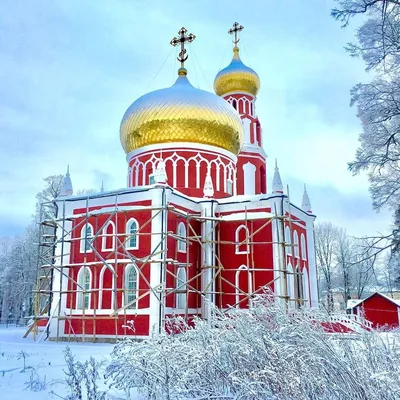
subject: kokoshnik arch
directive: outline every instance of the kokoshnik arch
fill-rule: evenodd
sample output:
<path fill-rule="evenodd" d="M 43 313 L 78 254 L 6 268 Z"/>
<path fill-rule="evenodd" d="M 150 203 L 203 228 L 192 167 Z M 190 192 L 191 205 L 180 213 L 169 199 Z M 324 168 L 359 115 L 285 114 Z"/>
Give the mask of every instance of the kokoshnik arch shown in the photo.
<path fill-rule="evenodd" d="M 302 307 L 317 307 L 317 281 L 314 251 L 313 223 L 315 218 L 305 189 L 301 207 L 292 204 L 284 191 L 277 164 L 268 192 L 266 154 L 262 146 L 261 125 L 256 113 L 256 97 L 260 88 L 260 80 L 256 72 L 243 63 L 239 55 L 239 32 L 244 28 L 236 22 L 228 32 L 234 36 L 232 62 L 216 75 L 214 83 L 215 94 L 192 87 L 184 64 L 188 56 L 185 44 L 196 38 L 183 27 L 171 42 L 172 46 L 180 46 L 178 78 L 171 87 L 150 92 L 133 102 L 123 116 L 120 128 L 120 139 L 128 162 L 127 188 L 82 196 L 73 196 L 69 171 L 64 179 L 62 195 L 52 203 L 42 206 L 42 263 L 36 300 L 36 324 L 45 321 L 50 339 L 83 340 L 88 337 L 94 340 L 108 340 L 127 335 L 145 337 L 164 328 L 167 317 L 178 314 L 190 320 L 194 316 L 209 318 L 212 305 L 222 309 L 251 307 L 252 298 L 268 288 L 289 308 Z M 134 320 L 134 332 L 126 327 L 128 321 Z"/>

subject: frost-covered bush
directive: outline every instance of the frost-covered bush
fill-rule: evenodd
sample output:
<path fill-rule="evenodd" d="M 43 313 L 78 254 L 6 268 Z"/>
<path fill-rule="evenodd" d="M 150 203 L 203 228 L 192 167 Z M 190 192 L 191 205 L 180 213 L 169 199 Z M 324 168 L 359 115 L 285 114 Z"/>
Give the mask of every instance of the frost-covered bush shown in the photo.
<path fill-rule="evenodd" d="M 76 361 L 69 347 L 64 350 L 64 357 L 67 365 L 67 369 L 64 372 L 66 376 L 66 382 L 69 389 L 70 393 L 64 400 L 106 400 L 106 393 L 99 390 L 98 381 L 100 378 L 99 370 L 102 364 L 98 362 L 92 357 L 88 361 L 82 362 Z"/>
<path fill-rule="evenodd" d="M 125 340 L 117 344 L 112 355 L 112 362 L 105 372 L 111 385 L 128 393 L 134 388 L 151 399 L 272 399 L 287 400 L 316 399 L 320 400 L 345 399 L 398 399 L 400 391 L 400 356 L 399 347 L 392 337 L 369 333 L 360 336 L 355 340 L 344 335 L 327 335 L 316 321 L 323 317 L 302 312 L 288 313 L 271 300 L 270 296 L 264 295 L 254 300 L 251 310 L 232 309 L 228 314 L 214 310 L 211 323 L 197 319 L 193 327 L 186 325 L 180 318 L 170 321 L 169 332 L 180 330 L 180 334 L 159 334 L 141 342 Z"/>

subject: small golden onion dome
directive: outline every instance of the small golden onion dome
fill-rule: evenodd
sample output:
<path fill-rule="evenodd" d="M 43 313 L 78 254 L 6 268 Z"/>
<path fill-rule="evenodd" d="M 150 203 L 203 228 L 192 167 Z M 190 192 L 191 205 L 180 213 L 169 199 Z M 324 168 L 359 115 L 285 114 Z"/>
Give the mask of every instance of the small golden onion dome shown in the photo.
<path fill-rule="evenodd" d="M 194 88 L 187 79 L 185 69 L 181 68 L 175 84 L 169 88 L 154 91 L 144 95 L 134 102 L 128 109 L 123 117 L 120 128 L 120 138 L 122 146 L 127 154 L 132 151 L 141 147 L 154 144 L 180 142 L 189 142 L 217 146 L 238 155 L 243 143 L 244 129 L 237 111 L 226 101 L 212 93 Z"/>
<path fill-rule="evenodd" d="M 228 93 L 235 92 L 250 94 L 256 96 L 260 87 L 260 80 L 256 72 L 252 69 L 243 64 L 239 56 L 239 49 L 236 45 L 233 50 L 234 54 L 233 58 L 230 64 L 219 72 L 216 77 L 214 83 L 214 87 L 215 93 L 219 96 L 223 96 Z"/>

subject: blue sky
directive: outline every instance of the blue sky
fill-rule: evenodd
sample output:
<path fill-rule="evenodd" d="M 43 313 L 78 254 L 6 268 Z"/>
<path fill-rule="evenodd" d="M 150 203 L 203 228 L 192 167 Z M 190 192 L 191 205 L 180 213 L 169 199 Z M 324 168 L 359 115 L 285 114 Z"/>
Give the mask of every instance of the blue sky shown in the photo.
<path fill-rule="evenodd" d="M 320 221 L 330 221 L 345 228 L 353 235 L 373 234 L 386 229 L 390 223 L 390 212 L 373 212 L 365 175 L 354 177 L 347 171 L 347 164 L 354 156 L 361 128 L 354 108 L 349 107 L 349 90 L 357 82 L 370 80 L 362 62 L 347 55 L 342 47 L 353 38 L 355 25 L 343 30 L 330 16 L 333 0 L 295 0 L 203 1 L 75 0 L 1 0 L 0 8 L 0 236 L 22 233 L 34 209 L 36 193 L 43 188 L 43 177 L 64 172 L 69 163 L 74 189 L 100 188 L 102 179 L 107 190 L 125 187 L 127 169 L 125 156 L 119 141 L 119 125 L 126 108 L 137 98 L 146 92 L 171 85 L 176 76 L 175 50 L 168 43 L 182 25 L 198 37 L 190 46 L 187 66 L 192 84 L 210 92 L 215 74 L 230 62 L 232 43 L 227 31 L 235 20 L 245 26 L 240 43 L 242 61 L 257 71 L 262 82 L 256 109 L 263 128 L 263 144 L 269 159 L 269 185 L 272 180 L 274 158 L 278 158 L 282 179 L 290 187 L 291 201 L 301 203 L 303 181 L 307 185 L 313 208 Z"/>

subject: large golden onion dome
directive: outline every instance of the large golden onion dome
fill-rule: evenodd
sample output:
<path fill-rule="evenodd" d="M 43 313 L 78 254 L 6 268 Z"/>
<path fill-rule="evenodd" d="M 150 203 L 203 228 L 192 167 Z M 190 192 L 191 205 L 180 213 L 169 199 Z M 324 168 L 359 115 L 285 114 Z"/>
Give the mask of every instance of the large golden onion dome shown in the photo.
<path fill-rule="evenodd" d="M 123 117 L 120 128 L 120 137 L 121 143 L 126 153 L 147 145 L 176 142 L 189 142 L 217 146 L 238 155 L 243 143 L 244 131 L 239 114 L 229 103 L 212 93 L 195 88 L 191 85 L 186 76 L 186 69 L 180 68 L 178 78 L 173 86 L 169 88 L 153 91 L 141 97 L 130 106 Z"/>
<path fill-rule="evenodd" d="M 214 87 L 215 93 L 219 96 L 223 96 L 226 94 L 234 92 L 245 93 L 256 96 L 260 87 L 260 80 L 256 72 L 252 69 L 243 64 L 239 56 L 239 49 L 236 45 L 233 50 L 234 54 L 231 63 L 225 68 L 220 71 L 217 75 L 214 82 Z"/>

